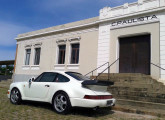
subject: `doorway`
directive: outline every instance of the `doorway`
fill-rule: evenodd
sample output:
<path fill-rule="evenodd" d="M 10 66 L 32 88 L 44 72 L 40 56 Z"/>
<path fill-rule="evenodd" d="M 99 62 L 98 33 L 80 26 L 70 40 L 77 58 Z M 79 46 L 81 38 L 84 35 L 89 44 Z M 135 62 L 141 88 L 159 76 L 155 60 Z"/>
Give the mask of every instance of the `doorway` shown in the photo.
<path fill-rule="evenodd" d="M 150 73 L 150 50 L 151 52 L 150 43 L 150 34 L 146 34 L 148 35 L 141 35 L 137 36 L 129 37 L 120 38 L 119 41 L 120 45 L 119 56 L 120 60 L 119 61 L 119 72 L 122 73 L 141 73 L 149 75 Z"/>

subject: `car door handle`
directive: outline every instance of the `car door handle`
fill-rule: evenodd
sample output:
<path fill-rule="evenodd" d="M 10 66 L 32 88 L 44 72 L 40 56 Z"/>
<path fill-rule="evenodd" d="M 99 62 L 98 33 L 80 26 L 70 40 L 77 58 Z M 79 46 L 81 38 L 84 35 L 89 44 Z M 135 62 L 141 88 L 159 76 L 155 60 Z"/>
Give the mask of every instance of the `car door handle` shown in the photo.
<path fill-rule="evenodd" d="M 49 85 L 45 85 L 45 87 L 51 87 Z"/>

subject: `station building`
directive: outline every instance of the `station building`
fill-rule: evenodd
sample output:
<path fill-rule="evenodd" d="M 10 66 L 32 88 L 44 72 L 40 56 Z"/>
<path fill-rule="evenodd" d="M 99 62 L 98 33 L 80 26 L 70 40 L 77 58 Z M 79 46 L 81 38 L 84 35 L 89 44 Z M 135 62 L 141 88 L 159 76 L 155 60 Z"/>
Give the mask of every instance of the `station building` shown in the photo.
<path fill-rule="evenodd" d="M 21 81 L 28 80 L 32 76 L 36 76 L 41 73 L 47 71 L 51 70 L 66 71 L 75 71 L 80 73 L 85 74 L 107 62 L 112 63 L 116 61 L 110 69 L 110 73 L 141 73 L 145 74 L 150 75 L 154 78 L 160 81 L 165 82 L 165 70 L 160 68 L 165 68 L 165 0 L 138 0 L 137 2 L 131 3 L 126 3 L 123 5 L 111 8 L 109 7 L 105 7 L 99 11 L 99 17 L 96 17 L 75 22 L 61 25 L 39 30 L 26 33 L 18 35 L 16 39 L 17 41 L 16 59 L 14 79 L 16 81 Z M 105 65 L 93 73 L 96 75 L 104 70 L 107 66 Z"/>

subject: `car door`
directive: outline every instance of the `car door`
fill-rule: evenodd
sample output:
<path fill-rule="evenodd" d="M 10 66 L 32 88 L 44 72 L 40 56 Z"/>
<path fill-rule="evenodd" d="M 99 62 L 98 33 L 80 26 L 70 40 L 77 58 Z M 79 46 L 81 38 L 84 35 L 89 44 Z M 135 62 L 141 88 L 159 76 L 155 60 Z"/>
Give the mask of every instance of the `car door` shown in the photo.
<path fill-rule="evenodd" d="M 33 98 L 38 98 L 42 99 L 46 98 L 49 91 L 49 89 L 51 85 L 51 83 L 55 80 L 56 74 L 57 73 L 50 72 L 46 72 L 44 73 L 37 78 L 36 77 L 35 81 L 30 84 L 29 85 L 28 95 L 27 93 L 28 96 L 26 97 Z"/>
<path fill-rule="evenodd" d="M 68 84 L 67 84 L 70 80 L 70 79 L 63 75 L 59 73 L 57 73 L 57 74 L 54 81 L 52 86 L 50 86 L 50 91 L 54 91 L 55 92 L 59 90 L 63 90 L 61 89 L 68 87 Z M 50 94 L 51 94 L 51 93 L 50 92 Z"/>

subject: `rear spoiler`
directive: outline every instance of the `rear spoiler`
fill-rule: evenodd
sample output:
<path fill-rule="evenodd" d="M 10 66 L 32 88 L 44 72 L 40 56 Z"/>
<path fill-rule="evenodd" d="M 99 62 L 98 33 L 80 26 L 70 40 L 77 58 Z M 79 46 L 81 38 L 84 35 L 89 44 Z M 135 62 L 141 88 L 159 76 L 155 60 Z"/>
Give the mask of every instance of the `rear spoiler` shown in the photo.
<path fill-rule="evenodd" d="M 93 85 L 106 86 L 114 85 L 114 82 L 110 81 L 106 81 L 92 80 L 86 80 L 81 83 L 81 84 L 85 86 L 86 85 Z"/>

